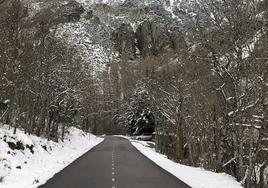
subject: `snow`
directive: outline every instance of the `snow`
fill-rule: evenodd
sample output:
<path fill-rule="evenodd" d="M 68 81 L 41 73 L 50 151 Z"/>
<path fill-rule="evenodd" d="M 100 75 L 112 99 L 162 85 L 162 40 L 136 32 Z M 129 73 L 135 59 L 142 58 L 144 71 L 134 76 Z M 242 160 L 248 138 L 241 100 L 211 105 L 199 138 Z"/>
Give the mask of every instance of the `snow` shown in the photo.
<path fill-rule="evenodd" d="M 104 140 L 89 133 L 85 133 L 78 129 L 73 127 L 69 129 L 64 142 L 56 143 L 36 136 L 23 134 L 25 133 L 21 130 L 17 130 L 17 134 L 13 136 L 13 131 L 8 129 L 8 125 L 0 125 L 0 179 L 3 178 L 3 181 L 0 185 L 1 188 L 35 188 L 44 183 L 54 175 L 79 157 Z M 24 150 L 11 150 L 8 146 L 7 142 L 17 142 L 20 141 L 24 146 L 29 145 L 29 146 L 33 145 L 33 155 L 30 150 L 26 146 Z"/>
<path fill-rule="evenodd" d="M 231 176 L 224 173 L 216 173 L 202 169 L 203 168 L 197 168 L 179 164 L 174 162 L 170 160 L 164 155 L 157 153 L 153 148 L 149 148 L 146 142 L 142 142 L 132 141 L 132 145 L 135 147 L 143 154 L 159 166 L 172 174 L 193 188 L 216 188 L 214 187 L 221 188 L 242 188 L 242 186 Z"/>
<path fill-rule="evenodd" d="M 2 103 L 7 104 L 11 101 L 8 99 L 6 100 Z"/>
<path fill-rule="evenodd" d="M 234 114 L 234 111 L 232 111 L 228 113 L 228 116 L 230 116 Z"/>
<path fill-rule="evenodd" d="M 106 37 L 104 37 L 105 29 L 106 27 L 98 25 L 97 26 L 91 21 L 85 19 L 81 19 L 80 22 L 74 23 L 70 23 L 60 24 L 57 29 L 56 36 L 66 42 L 67 45 L 74 47 L 77 51 L 76 57 L 79 57 L 80 61 L 82 61 L 86 69 L 91 70 L 93 75 L 94 75 L 103 70 L 106 62 L 109 62 L 109 56 L 114 57 L 112 51 L 110 43 L 112 43 L 106 38 L 110 36 L 106 32 Z M 91 34 L 95 32 L 95 35 Z"/>
<path fill-rule="evenodd" d="M 242 55 L 243 59 L 245 59 L 249 57 L 251 53 L 255 48 L 256 45 L 259 41 L 263 35 L 262 31 L 261 30 L 257 32 L 251 40 L 250 42 L 249 40 L 249 44 L 248 44 L 242 49 L 243 53 L 242 51 L 243 54 Z"/>

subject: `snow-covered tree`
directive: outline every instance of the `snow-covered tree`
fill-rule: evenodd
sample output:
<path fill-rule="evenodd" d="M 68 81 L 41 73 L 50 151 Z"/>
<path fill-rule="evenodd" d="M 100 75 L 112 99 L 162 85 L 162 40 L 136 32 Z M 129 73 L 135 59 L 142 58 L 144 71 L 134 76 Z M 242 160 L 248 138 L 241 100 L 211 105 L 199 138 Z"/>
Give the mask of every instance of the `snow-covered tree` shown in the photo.
<path fill-rule="evenodd" d="M 131 135 L 139 135 L 143 133 L 152 133 L 154 132 L 155 124 L 155 120 L 154 115 L 152 112 L 152 104 L 149 87 L 149 81 L 147 80 L 145 81 L 141 81 L 137 83 L 136 88 L 134 92 L 131 96 L 129 100 L 129 104 L 128 109 L 125 115 L 127 117 L 125 117 L 127 121 L 128 130 Z"/>

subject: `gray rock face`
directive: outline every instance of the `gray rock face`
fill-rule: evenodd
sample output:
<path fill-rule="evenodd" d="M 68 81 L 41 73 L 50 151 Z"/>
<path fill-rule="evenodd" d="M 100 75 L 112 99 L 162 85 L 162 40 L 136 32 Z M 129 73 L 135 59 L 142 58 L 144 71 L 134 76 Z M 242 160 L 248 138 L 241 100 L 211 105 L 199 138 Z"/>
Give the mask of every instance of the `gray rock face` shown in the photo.
<path fill-rule="evenodd" d="M 174 28 L 170 30 L 162 23 L 155 20 L 147 21 L 140 24 L 137 29 L 135 34 L 132 27 L 130 24 L 123 24 L 115 31 L 113 35 L 113 39 L 116 45 L 116 49 L 119 53 L 122 58 L 131 59 L 136 59 L 136 46 L 140 51 L 140 55 L 144 57 L 153 56 L 159 56 L 171 51 L 180 53 L 180 49 L 184 49 L 186 43 L 180 32 L 178 28 Z"/>
<path fill-rule="evenodd" d="M 131 25 L 123 23 L 116 31 L 113 37 L 116 43 L 116 47 L 119 52 L 119 53 L 122 58 L 130 59 L 134 60 L 136 55 L 135 52 L 135 33 Z"/>
<path fill-rule="evenodd" d="M 75 1 L 71 1 L 65 5 L 61 6 L 59 10 L 59 16 L 61 16 L 63 20 L 67 21 L 65 22 L 70 22 L 77 21 L 79 20 L 81 16 L 85 11 L 84 7 L 79 3 Z"/>
<path fill-rule="evenodd" d="M 174 11 L 181 7 L 169 0 L 113 0 L 105 1 L 93 0 L 91 1 L 77 0 L 46 1 L 26 0 L 30 2 L 38 2 L 35 6 L 31 6 L 34 10 L 30 15 L 32 20 L 31 27 L 37 27 L 42 24 L 47 26 L 48 29 L 58 24 L 61 29 L 60 35 L 65 34 L 62 40 L 75 41 L 79 41 L 79 45 L 74 45 L 77 49 L 88 52 L 93 51 L 96 55 L 95 49 L 108 54 L 112 54 L 116 58 L 118 53 L 122 59 L 129 60 L 135 59 L 141 55 L 142 57 L 155 56 L 161 56 L 166 53 L 171 51 L 179 53 L 183 47 L 179 46 L 186 41 L 181 42 L 180 33 L 173 32 L 172 27 L 179 27 L 175 30 L 183 31 L 183 27 L 181 27 L 181 22 L 185 20 L 183 13 Z M 98 61 L 104 62 L 106 56 L 101 56 Z M 89 54 L 86 59 L 93 58 Z M 187 24 L 183 23 L 184 27 Z M 79 19 L 83 17 L 86 19 Z M 8 0 L 3 0 L 7 2 Z"/>
<path fill-rule="evenodd" d="M 143 56 L 148 56 L 152 55 L 157 56 L 166 52 L 173 49 L 172 46 L 173 46 L 170 38 L 169 33 L 165 25 L 155 20 L 153 21 L 146 21 L 141 24 L 138 28 L 136 32 L 137 42 L 137 46 Z"/>

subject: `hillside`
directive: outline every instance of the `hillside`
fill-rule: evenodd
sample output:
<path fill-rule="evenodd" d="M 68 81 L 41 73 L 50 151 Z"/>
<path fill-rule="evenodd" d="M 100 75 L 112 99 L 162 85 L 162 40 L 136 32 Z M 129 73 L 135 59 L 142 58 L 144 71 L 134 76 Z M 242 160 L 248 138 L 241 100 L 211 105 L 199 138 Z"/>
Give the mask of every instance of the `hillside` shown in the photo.
<path fill-rule="evenodd" d="M 137 138 L 142 137 L 154 139 L 156 150 L 166 155 L 175 162 L 233 176 L 242 186 L 249 188 L 256 186 L 263 188 L 267 186 L 268 152 L 268 65 L 267 60 L 268 48 L 267 35 L 268 3 L 264 0 L 253 1 L 221 0 L 212 1 L 202 0 L 72 0 L 0 0 L 0 123 L 9 124 L 15 136 L 20 131 L 56 142 L 64 141 L 70 127 L 76 127 L 84 131 L 97 135 L 129 135 Z"/>

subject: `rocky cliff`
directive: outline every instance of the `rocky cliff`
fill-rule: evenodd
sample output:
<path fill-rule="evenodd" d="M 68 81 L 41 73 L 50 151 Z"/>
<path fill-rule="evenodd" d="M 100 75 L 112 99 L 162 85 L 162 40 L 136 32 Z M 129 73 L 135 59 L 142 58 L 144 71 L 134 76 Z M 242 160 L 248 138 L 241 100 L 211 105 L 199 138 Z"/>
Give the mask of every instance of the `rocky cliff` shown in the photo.
<path fill-rule="evenodd" d="M 24 14 L 27 14 L 27 25 L 29 28 L 44 25 L 50 29 L 55 29 L 55 35 L 72 47 L 77 48 L 83 60 L 89 62 L 89 66 L 97 71 L 101 69 L 106 62 L 114 58 L 124 58 L 124 60 L 134 60 L 140 57 L 159 56 L 169 52 L 177 52 L 183 40 L 180 34 L 188 25 L 182 22 L 187 22 L 187 18 L 184 13 L 188 11 L 186 5 L 191 2 L 188 1 L 183 4 L 179 1 L 173 0 L 167 0 L 163 1 L 155 0 L 78 0 L 62 0 L 58 1 L 46 0 L 23 0 L 25 10 Z M 2 0 L 3 7 L 10 6 L 12 1 Z"/>

